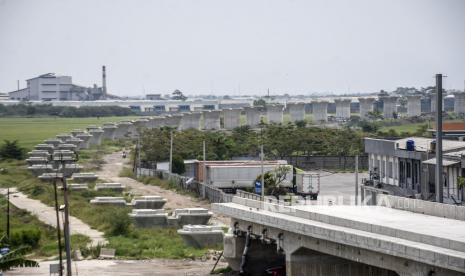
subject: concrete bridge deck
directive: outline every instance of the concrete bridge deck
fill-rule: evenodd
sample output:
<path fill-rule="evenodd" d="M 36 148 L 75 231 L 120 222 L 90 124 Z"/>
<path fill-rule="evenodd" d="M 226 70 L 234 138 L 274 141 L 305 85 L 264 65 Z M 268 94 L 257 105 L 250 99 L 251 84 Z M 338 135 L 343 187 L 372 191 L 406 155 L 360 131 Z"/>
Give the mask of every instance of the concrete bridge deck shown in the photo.
<path fill-rule="evenodd" d="M 303 248 L 326 255 L 336 257 L 358 263 L 393 271 L 399 275 L 464 275 L 465 271 L 465 221 L 443 218 L 376 206 L 280 206 L 242 198 L 234 197 L 232 203 L 214 204 L 213 211 L 232 217 L 232 223 L 245 232 L 250 225 L 254 234 L 259 235 L 266 229 L 268 236 L 277 239 L 281 236 L 286 257 L 286 267 L 288 275 L 304 275 L 310 272 L 310 268 L 303 274 L 296 273 L 303 268 L 301 264 L 296 271 L 293 255 Z"/>

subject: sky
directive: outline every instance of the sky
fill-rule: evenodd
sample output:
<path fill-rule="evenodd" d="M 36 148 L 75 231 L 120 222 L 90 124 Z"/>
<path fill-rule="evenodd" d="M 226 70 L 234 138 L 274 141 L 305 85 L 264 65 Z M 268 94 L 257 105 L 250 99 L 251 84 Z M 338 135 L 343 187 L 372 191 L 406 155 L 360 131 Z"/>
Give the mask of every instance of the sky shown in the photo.
<path fill-rule="evenodd" d="M 167 94 L 178 88 L 186 94 L 247 95 L 264 95 L 269 88 L 270 94 L 353 93 L 375 92 L 382 89 L 391 91 L 400 86 L 423 87 L 434 85 L 434 74 L 441 73 L 447 75 L 443 86 L 448 89 L 464 89 L 465 73 L 465 1 L 461 0 L 254 0 L 125 0 L 0 0 L 0 93 L 16 90 L 18 79 L 22 88 L 26 86 L 25 80 L 49 72 L 72 76 L 74 83 L 86 86 L 101 85 L 101 66 L 106 64 L 108 92 L 119 96 L 130 96 L 158 93 Z"/>

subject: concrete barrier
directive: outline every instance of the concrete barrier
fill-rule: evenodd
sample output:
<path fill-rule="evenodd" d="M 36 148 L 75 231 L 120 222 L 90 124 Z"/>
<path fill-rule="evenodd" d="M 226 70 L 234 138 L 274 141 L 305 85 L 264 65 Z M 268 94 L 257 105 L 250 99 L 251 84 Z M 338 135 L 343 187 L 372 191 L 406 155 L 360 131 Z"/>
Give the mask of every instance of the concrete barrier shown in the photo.
<path fill-rule="evenodd" d="M 166 227 L 168 224 L 167 219 L 168 221 L 168 214 L 162 209 L 133 209 L 129 216 L 133 220 L 135 227 L 147 228 L 162 227 Z"/>
<path fill-rule="evenodd" d="M 95 186 L 95 190 L 99 191 L 102 190 L 109 190 L 121 192 L 126 188 L 126 186 L 120 183 L 97 183 Z"/>
<path fill-rule="evenodd" d="M 184 208 L 182 209 L 175 209 L 173 213 L 173 217 L 176 218 L 178 226 L 180 227 L 186 225 L 206 225 L 210 219 L 213 213 L 208 211 L 210 210 L 203 208 Z"/>
<path fill-rule="evenodd" d="M 178 230 L 177 233 L 181 236 L 184 241 L 186 245 L 197 248 L 202 248 L 211 247 L 219 245 L 223 243 L 223 229 L 219 226 L 195 225 L 186 225 L 182 227 L 184 228 Z"/>
<path fill-rule="evenodd" d="M 135 209 L 159 209 L 163 208 L 163 207 L 167 201 L 167 200 L 163 198 L 160 196 L 143 196 L 136 198 L 132 199 L 131 204 Z"/>
<path fill-rule="evenodd" d="M 92 204 L 99 205 L 109 205 L 122 206 L 126 206 L 126 202 L 124 198 L 122 197 L 95 197 L 94 199 L 90 200 L 91 205 Z"/>

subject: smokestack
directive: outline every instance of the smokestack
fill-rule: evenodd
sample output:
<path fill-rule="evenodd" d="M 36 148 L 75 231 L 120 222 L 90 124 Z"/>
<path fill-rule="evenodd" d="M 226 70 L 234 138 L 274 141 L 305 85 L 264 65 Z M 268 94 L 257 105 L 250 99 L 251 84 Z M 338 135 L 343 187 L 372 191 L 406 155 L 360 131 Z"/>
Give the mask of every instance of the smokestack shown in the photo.
<path fill-rule="evenodd" d="M 106 69 L 105 65 L 103 66 L 102 67 L 102 99 L 106 99 L 107 98 L 107 94 L 106 79 Z"/>

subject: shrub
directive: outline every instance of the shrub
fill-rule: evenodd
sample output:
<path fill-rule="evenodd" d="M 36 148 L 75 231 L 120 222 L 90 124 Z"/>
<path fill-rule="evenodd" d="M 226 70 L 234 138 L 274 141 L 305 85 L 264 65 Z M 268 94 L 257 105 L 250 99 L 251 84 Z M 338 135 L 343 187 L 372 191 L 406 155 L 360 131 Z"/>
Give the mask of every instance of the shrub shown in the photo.
<path fill-rule="evenodd" d="M 108 222 L 110 226 L 109 234 L 113 236 L 125 236 L 130 233 L 131 220 L 130 219 L 125 208 L 115 208 L 111 215 L 108 219 Z"/>
<path fill-rule="evenodd" d="M 17 140 L 12 141 L 6 140 L 4 140 L 4 142 L 0 147 L 0 158 L 5 159 L 15 159 L 19 160 L 23 159 L 24 155 L 24 149 L 19 146 Z"/>
<path fill-rule="evenodd" d="M 177 155 L 173 157 L 172 164 L 172 172 L 180 175 L 184 173 L 185 171 L 185 166 L 183 158 L 181 158 L 181 157 Z"/>
<path fill-rule="evenodd" d="M 11 245 L 16 247 L 19 246 L 28 246 L 32 248 L 36 248 L 38 245 L 40 241 L 41 235 L 41 231 L 37 229 L 23 229 L 25 230 L 14 231 L 11 233 L 10 240 Z"/>

